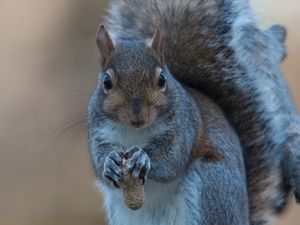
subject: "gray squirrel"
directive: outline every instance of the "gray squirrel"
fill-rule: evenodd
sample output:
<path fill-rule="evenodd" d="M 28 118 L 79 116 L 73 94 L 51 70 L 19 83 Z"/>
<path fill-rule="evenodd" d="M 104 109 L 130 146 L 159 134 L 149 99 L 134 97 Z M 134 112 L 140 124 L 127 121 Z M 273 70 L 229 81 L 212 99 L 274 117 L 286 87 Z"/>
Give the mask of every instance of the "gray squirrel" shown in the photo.
<path fill-rule="evenodd" d="M 158 28 L 151 42 L 139 41 L 124 41 L 113 43 L 103 24 L 99 29 L 97 41 L 101 55 L 100 64 L 101 68 L 97 86 L 91 98 L 88 110 L 89 124 L 89 142 L 91 159 L 96 175 L 98 183 L 104 194 L 104 201 L 108 216 L 109 225 L 187 225 L 249 225 L 249 210 L 246 177 L 241 147 L 237 136 L 221 110 L 214 102 L 196 90 L 182 85 L 173 77 L 165 63 L 161 46 L 163 42 Z M 127 167 L 132 176 L 144 183 L 145 198 L 143 207 L 137 211 L 133 211 L 124 204 L 121 187 L 124 181 L 123 167 L 125 158 L 127 162 Z"/>
<path fill-rule="evenodd" d="M 290 96 L 288 88 L 280 70 L 280 62 L 285 56 L 284 40 L 286 33 L 284 28 L 276 25 L 265 31 L 259 30 L 247 0 L 222 0 L 212 1 L 208 0 L 196 1 L 187 0 L 181 1 L 147 1 L 122 0 L 112 4 L 105 22 L 114 40 L 146 39 L 151 37 L 157 23 L 160 23 L 161 30 L 165 35 L 165 53 L 166 62 L 172 74 L 181 81 L 205 93 L 219 104 L 236 129 L 243 147 L 247 174 L 252 218 L 254 224 L 264 223 L 271 216 L 281 212 L 284 208 L 290 188 L 294 191 L 295 198 L 299 203 L 300 193 L 300 124 L 299 117 Z"/>
<path fill-rule="evenodd" d="M 257 225 L 269 223 L 273 217 L 282 212 L 285 207 L 289 191 L 292 187 L 295 198 L 299 202 L 300 188 L 300 122 L 285 81 L 280 70 L 280 62 L 285 56 L 284 40 L 286 33 L 284 28 L 276 25 L 265 31 L 261 31 L 257 26 L 247 0 L 221 0 L 213 1 L 209 0 L 195 1 L 190 0 L 176 1 L 168 0 L 164 1 L 152 0 L 139 1 L 135 0 L 119 0 L 112 3 L 105 21 L 108 31 L 117 47 L 119 43 L 129 43 L 150 40 L 158 23 L 164 40 L 163 58 L 172 75 L 181 82 L 202 92 L 216 101 L 232 124 L 241 141 L 246 169 L 248 194 L 250 207 L 250 224 Z M 89 116 L 90 126 L 94 117 Z M 129 66 L 133 63 L 128 57 Z M 93 133 L 90 127 L 90 139 Z"/>

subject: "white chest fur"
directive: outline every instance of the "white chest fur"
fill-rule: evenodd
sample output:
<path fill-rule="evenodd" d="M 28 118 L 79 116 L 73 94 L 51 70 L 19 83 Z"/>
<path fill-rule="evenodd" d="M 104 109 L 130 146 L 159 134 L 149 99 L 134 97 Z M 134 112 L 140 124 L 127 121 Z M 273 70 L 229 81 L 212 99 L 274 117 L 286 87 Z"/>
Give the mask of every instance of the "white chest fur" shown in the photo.
<path fill-rule="evenodd" d="M 145 199 L 143 207 L 139 210 L 135 211 L 130 210 L 124 203 L 122 190 L 118 189 L 114 189 L 105 185 L 98 183 L 98 186 L 102 191 L 104 195 L 104 201 L 108 216 L 110 225 L 180 225 L 187 224 L 186 218 L 183 216 L 186 215 L 187 208 L 184 202 L 183 195 L 178 189 L 178 182 L 164 183 L 160 183 L 148 180 L 145 185 Z"/>
<path fill-rule="evenodd" d="M 109 142 L 113 142 L 118 143 L 122 145 L 126 148 L 129 148 L 133 146 L 133 145 L 137 145 L 141 147 L 143 146 L 149 141 L 150 137 L 160 132 L 163 129 L 158 125 L 153 125 L 149 127 L 137 129 L 128 126 L 122 125 L 117 124 L 112 122 L 106 122 L 103 127 L 98 131 L 103 140 L 107 140 Z"/>

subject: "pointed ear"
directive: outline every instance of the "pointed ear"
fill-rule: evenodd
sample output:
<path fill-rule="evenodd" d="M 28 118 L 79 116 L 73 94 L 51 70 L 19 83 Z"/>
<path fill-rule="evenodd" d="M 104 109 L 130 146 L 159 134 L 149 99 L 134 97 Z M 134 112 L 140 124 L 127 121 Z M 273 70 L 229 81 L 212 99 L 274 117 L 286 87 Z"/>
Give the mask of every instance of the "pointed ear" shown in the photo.
<path fill-rule="evenodd" d="M 165 36 L 163 35 L 162 34 L 159 27 L 159 23 L 156 28 L 150 45 L 152 50 L 154 50 L 158 55 L 160 59 L 162 64 L 164 63 L 164 56 L 163 52 L 164 50 Z"/>
<path fill-rule="evenodd" d="M 111 38 L 104 25 L 100 24 L 98 28 L 96 39 L 98 47 L 100 51 L 101 57 L 101 64 L 104 64 L 105 61 L 109 55 L 115 48 L 115 47 Z"/>

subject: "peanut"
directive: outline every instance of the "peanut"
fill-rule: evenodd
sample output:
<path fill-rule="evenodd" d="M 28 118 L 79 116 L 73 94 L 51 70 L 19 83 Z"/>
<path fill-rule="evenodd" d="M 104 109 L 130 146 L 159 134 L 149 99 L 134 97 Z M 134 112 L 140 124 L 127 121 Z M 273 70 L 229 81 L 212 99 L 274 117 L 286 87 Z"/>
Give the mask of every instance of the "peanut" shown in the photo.
<path fill-rule="evenodd" d="M 123 180 L 123 194 L 125 203 L 127 207 L 133 210 L 137 210 L 141 208 L 143 206 L 144 198 L 144 188 L 140 179 L 133 178 L 131 174 L 128 171 L 127 166 L 127 162 L 125 159 L 123 165 Z"/>

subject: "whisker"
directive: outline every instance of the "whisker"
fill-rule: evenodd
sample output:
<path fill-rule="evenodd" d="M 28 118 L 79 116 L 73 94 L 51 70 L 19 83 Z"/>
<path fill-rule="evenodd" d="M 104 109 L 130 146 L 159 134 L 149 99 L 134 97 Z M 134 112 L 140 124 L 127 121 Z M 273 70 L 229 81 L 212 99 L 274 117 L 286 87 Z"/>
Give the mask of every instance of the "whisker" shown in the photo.
<path fill-rule="evenodd" d="M 74 132 L 69 133 L 69 131 L 74 131 L 75 128 L 80 129 L 81 133 L 83 131 L 87 133 L 87 116 L 82 114 L 78 114 L 70 118 L 66 119 L 56 124 L 49 128 L 45 134 L 46 142 L 47 144 L 51 144 L 58 139 L 58 138 L 67 134 L 74 134 Z M 78 132 L 78 130 L 75 131 Z"/>

